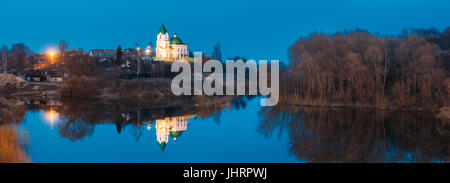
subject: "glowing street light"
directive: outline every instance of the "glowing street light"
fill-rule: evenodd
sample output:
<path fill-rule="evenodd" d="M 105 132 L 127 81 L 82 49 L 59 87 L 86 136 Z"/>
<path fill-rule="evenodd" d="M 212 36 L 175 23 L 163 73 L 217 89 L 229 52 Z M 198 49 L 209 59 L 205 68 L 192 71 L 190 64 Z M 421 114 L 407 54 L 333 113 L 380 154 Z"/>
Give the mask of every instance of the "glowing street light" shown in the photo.
<path fill-rule="evenodd" d="M 136 49 L 137 51 L 137 75 L 136 73 L 137 78 L 139 78 L 140 68 L 139 61 L 140 63 L 140 48 L 138 45 Z"/>
<path fill-rule="evenodd" d="M 50 50 L 49 49 L 48 54 L 50 57 L 51 64 L 55 63 L 54 62 L 54 58 L 56 54 L 54 50 Z"/>
<path fill-rule="evenodd" d="M 151 48 L 149 44 L 145 50 L 145 52 L 148 56 L 151 52 Z"/>

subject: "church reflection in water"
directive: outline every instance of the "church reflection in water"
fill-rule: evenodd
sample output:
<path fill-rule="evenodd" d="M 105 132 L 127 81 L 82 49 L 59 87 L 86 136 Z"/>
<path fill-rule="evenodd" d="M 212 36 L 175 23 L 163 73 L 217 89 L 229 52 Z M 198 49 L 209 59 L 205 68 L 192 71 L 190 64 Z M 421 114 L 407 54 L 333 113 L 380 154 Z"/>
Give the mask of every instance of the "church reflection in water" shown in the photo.
<path fill-rule="evenodd" d="M 210 106 L 206 109 L 195 105 L 195 101 L 189 101 L 177 102 L 177 105 L 158 104 L 150 105 L 137 105 L 133 103 L 128 106 L 126 102 L 100 103 L 93 101 L 64 101 L 60 102 L 50 101 L 30 101 L 25 102 L 28 109 L 36 112 L 43 111 L 45 120 L 49 125 L 50 129 L 54 130 L 58 130 L 59 135 L 72 141 L 78 141 L 94 134 L 95 126 L 105 124 L 112 124 L 116 126 L 117 133 L 120 135 L 124 129 L 130 130 L 137 142 L 143 134 L 155 129 L 156 137 L 156 142 L 163 152 L 172 139 L 175 142 L 182 134 L 188 130 L 189 120 L 199 116 L 203 118 L 216 115 L 222 111 L 225 106 L 230 106 L 235 99 L 231 98 L 226 100 L 221 99 L 220 101 L 214 100 L 218 104 L 213 107 Z M 238 100 L 237 102 L 243 103 Z"/>
<path fill-rule="evenodd" d="M 172 137 L 174 142 L 178 139 L 177 138 L 181 136 L 183 132 L 187 131 L 188 129 L 189 122 L 188 122 L 190 118 L 194 118 L 197 116 L 195 115 L 183 115 L 185 116 L 168 117 L 164 119 L 155 120 L 156 122 L 155 126 L 156 134 L 157 141 L 161 150 L 164 150 L 166 146 L 169 142 L 169 136 Z"/>
<path fill-rule="evenodd" d="M 183 132 L 188 131 L 189 119 L 197 118 L 196 114 L 175 115 L 171 116 L 170 115 L 154 119 L 151 120 L 150 109 L 138 109 L 140 110 L 125 112 L 121 112 L 122 120 L 115 120 L 118 134 L 120 134 L 125 126 L 131 125 L 134 132 L 138 131 L 137 136 L 140 136 L 143 131 L 143 127 L 150 131 L 154 128 L 156 133 L 156 141 L 163 152 L 171 138 L 174 142 L 182 135 Z M 72 119 L 76 117 L 66 113 L 60 113 L 62 112 L 58 106 L 52 106 L 48 109 L 39 108 L 45 113 L 45 121 L 49 123 L 51 130 L 56 125 L 58 126 L 60 134 L 64 137 L 69 137 L 72 141 L 80 139 L 84 137 L 83 134 L 90 135 L 84 130 L 91 129 L 89 126 L 108 123 L 106 118 L 99 121 L 92 123 L 82 124 L 87 117 L 81 117 L 77 120 Z M 83 128 L 76 128 L 78 127 L 85 127 Z"/>
<path fill-rule="evenodd" d="M 174 143 L 182 134 L 182 133 L 188 130 L 189 120 L 197 117 L 197 114 L 187 114 L 180 116 L 171 116 L 160 119 L 149 121 L 142 121 L 138 122 L 136 127 L 139 128 L 144 124 L 149 132 L 153 126 L 156 132 L 156 141 L 163 152 L 169 141 L 169 137 L 173 139 Z M 53 126 L 58 122 L 65 119 L 59 119 L 59 114 L 52 106 L 49 110 L 44 110 L 46 121 L 50 124 L 50 128 L 53 129 Z M 125 120 L 130 120 L 132 115 L 128 114 L 122 114 Z M 122 126 L 116 126 L 119 134 L 120 134 Z"/>

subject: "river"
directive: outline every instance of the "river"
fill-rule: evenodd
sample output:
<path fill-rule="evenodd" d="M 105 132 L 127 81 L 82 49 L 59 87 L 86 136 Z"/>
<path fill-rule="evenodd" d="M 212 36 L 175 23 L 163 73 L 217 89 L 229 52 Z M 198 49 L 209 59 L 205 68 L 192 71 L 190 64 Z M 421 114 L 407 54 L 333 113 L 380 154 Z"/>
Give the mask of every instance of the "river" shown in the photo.
<path fill-rule="evenodd" d="M 278 105 L 274 107 L 260 107 L 258 98 L 242 97 L 224 100 L 208 106 L 198 105 L 199 101 L 184 101 L 169 105 L 135 105 L 126 102 L 104 103 L 89 101 L 74 101 L 48 104 L 28 102 L 23 112 L 13 113 L 21 116 L 9 119 L 16 122 L 7 122 L 5 116 L 0 126 L 0 147 L 17 147 L 8 149 L 4 148 L 0 154 L 0 160 L 6 162 L 180 162 L 279 162 L 283 163 L 316 162 L 449 162 L 450 144 L 450 123 L 436 119 L 435 113 L 360 109 L 304 107 L 285 105 Z"/>

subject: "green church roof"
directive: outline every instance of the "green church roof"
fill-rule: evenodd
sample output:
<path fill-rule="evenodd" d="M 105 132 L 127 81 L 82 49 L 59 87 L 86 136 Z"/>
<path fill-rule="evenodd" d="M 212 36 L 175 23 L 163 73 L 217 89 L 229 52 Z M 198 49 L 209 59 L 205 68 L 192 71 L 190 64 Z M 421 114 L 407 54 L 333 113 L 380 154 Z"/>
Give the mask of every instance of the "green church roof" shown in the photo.
<path fill-rule="evenodd" d="M 177 37 L 172 38 L 170 40 L 170 44 L 183 44 L 183 43 L 181 39 Z"/>
<path fill-rule="evenodd" d="M 180 137 L 182 135 L 182 131 L 170 131 L 169 134 L 170 132 L 170 136 L 175 137 Z"/>
<path fill-rule="evenodd" d="M 167 144 L 164 142 L 160 143 L 158 143 L 159 146 L 162 151 L 164 151 L 165 148 Z"/>
<path fill-rule="evenodd" d="M 166 28 L 165 28 L 164 24 L 162 24 L 157 34 L 161 33 L 162 34 L 166 34 L 167 32 Z"/>

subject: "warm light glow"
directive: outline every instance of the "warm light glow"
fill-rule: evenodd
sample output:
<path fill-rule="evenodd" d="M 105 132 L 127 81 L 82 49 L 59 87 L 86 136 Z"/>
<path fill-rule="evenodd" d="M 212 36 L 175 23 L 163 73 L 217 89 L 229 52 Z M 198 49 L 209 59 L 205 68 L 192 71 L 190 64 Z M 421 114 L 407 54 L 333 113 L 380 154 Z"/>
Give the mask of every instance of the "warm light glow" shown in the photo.
<path fill-rule="evenodd" d="M 53 120 L 54 120 L 55 115 L 54 112 L 55 111 L 51 111 L 49 115 L 50 115 L 50 119 Z"/>
<path fill-rule="evenodd" d="M 57 120 L 57 115 L 56 111 L 52 110 L 54 109 L 52 107 L 49 112 L 48 110 L 46 113 L 47 120 L 50 122 L 51 128 L 53 128 L 53 123 L 54 125 L 55 120 Z"/>
<path fill-rule="evenodd" d="M 49 54 L 51 64 L 53 64 L 55 60 L 55 58 L 56 52 L 52 49 L 51 49 L 47 51 L 48 56 Z"/>
<path fill-rule="evenodd" d="M 52 49 L 48 50 L 47 52 L 50 57 L 54 57 L 55 53 L 56 52 Z"/>

